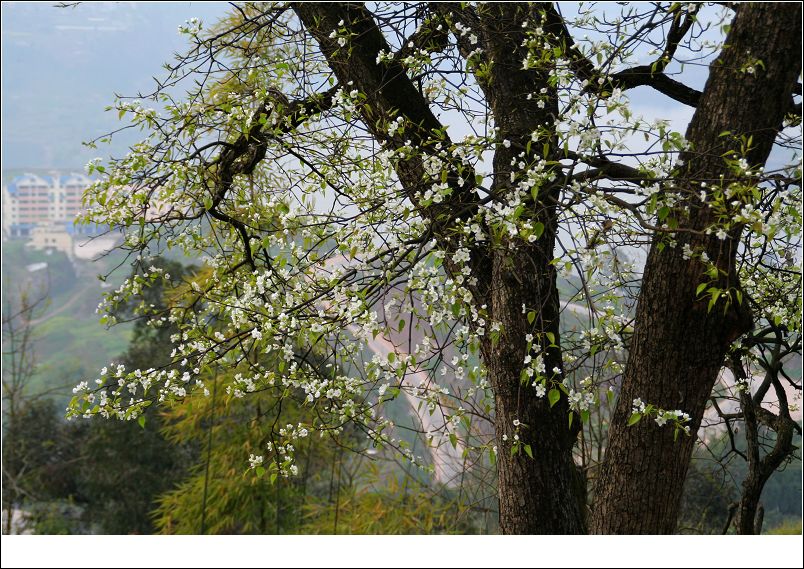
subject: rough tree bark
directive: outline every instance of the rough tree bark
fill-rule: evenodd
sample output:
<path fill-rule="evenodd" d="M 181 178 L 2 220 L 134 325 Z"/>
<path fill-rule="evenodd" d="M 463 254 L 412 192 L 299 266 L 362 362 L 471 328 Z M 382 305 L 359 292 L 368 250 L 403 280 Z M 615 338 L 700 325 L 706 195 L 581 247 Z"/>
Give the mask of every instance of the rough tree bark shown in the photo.
<path fill-rule="evenodd" d="M 478 306 L 487 306 L 490 317 L 502 324 L 502 333 L 498 342 L 485 341 L 482 350 L 495 396 L 495 422 L 498 450 L 500 525 L 504 533 L 533 534 L 572 534 L 585 532 L 582 493 L 571 452 L 578 430 L 567 428 L 568 405 L 565 396 L 551 409 L 545 398 L 536 398 L 533 387 L 520 381 L 526 350 L 526 335 L 531 332 L 544 348 L 546 369 L 562 368 L 559 332 L 559 305 L 555 270 L 551 263 L 557 227 L 555 209 L 556 187 L 541 189 L 538 201 L 531 204 L 531 217 L 545 227 L 541 238 L 531 245 L 520 240 L 493 248 L 483 242 L 471 248 L 472 272 L 478 283 L 469 287 Z M 377 52 L 390 49 L 370 13 L 361 3 L 319 4 L 300 3 L 292 5 L 300 19 L 315 38 L 340 84 L 352 84 L 367 96 L 368 105 L 361 107 L 364 122 L 375 138 L 390 147 L 400 147 L 407 138 L 421 151 L 428 152 L 438 142 L 447 142 L 443 128 L 398 62 L 376 62 Z M 467 17 L 494 60 L 493 72 L 479 79 L 500 130 L 500 142 L 507 138 L 511 146 L 500 144 L 495 152 L 493 194 L 504 193 L 512 188 L 511 159 L 524 150 L 534 130 L 558 113 L 555 93 L 543 110 L 526 95 L 547 82 L 547 71 L 523 70 L 521 63 L 525 55 L 523 21 L 532 16 L 526 4 L 493 4 L 475 10 L 458 4 L 433 8 L 452 23 Z M 460 272 L 449 262 L 449 252 L 456 249 L 447 229 L 450 221 L 477 210 L 473 176 L 455 172 L 449 178 L 453 185 L 452 197 L 439 206 L 419 207 L 422 216 L 430 222 L 434 236 L 448 253 L 445 266 L 454 278 Z M 399 179 L 413 203 L 426 178 L 420 156 L 402 163 L 396 168 Z M 527 426 L 520 431 L 523 444 L 530 444 L 535 460 L 522 451 L 514 456 L 510 451 L 515 432 L 514 419 Z M 399 140 L 387 134 L 386 121 L 400 115 L 412 125 Z M 346 50 L 329 35 L 342 22 L 358 40 Z M 550 136 L 533 145 L 528 161 L 538 158 Z M 531 325 L 522 311 L 523 304 L 540 314 Z M 464 54 L 473 48 L 461 45 Z"/>
<path fill-rule="evenodd" d="M 500 508 L 500 526 L 503 533 L 551 533 L 574 534 L 585 532 L 582 491 L 571 452 L 581 423 L 577 416 L 572 428 L 567 427 L 568 406 L 564 397 L 551 409 L 546 397 L 537 398 L 529 381 L 523 383 L 520 378 L 526 351 L 526 334 L 533 333 L 535 345 L 540 343 L 548 376 L 556 369 L 563 369 L 559 329 L 559 299 L 553 260 L 557 227 L 556 204 L 560 188 L 554 184 L 540 188 L 529 209 L 534 223 L 541 223 L 546 230 L 534 244 L 505 242 L 493 251 L 493 266 L 489 303 L 492 316 L 503 325 L 498 343 L 486 342 L 482 349 L 495 395 L 496 432 L 498 449 L 498 489 Z M 522 22 L 529 20 L 530 7 L 524 4 L 495 3 L 477 7 L 477 25 L 470 26 L 480 31 L 484 47 L 494 64 L 487 79 L 480 82 L 495 118 L 500 144 L 495 152 L 492 194 L 505 196 L 520 180 L 511 177 L 511 164 L 521 160 L 520 154 L 525 151 L 525 162 L 555 159 L 555 133 L 547 133 L 527 147 L 539 125 L 550 124 L 559 111 L 555 87 L 549 87 L 547 68 L 523 70 L 522 63 L 527 51 L 523 46 Z M 518 419 L 528 427 L 519 431 L 522 442 L 531 445 L 533 460 L 523 452 L 515 455 L 508 452 L 514 434 L 513 419 Z M 547 100 L 540 109 L 536 98 L 528 100 L 528 94 L 542 86 L 547 89 Z M 537 313 L 531 326 L 522 312 L 522 305 Z M 511 141 L 510 147 L 503 145 L 502 140 Z"/>
<path fill-rule="evenodd" d="M 733 267 L 741 228 L 734 228 L 724 241 L 702 232 L 715 221 L 712 211 L 695 198 L 705 180 L 711 188 L 723 176 L 724 186 L 733 175 L 723 158 L 726 152 L 739 150 L 739 135 L 752 136 L 754 144 L 745 157 L 752 167 L 764 166 L 781 125 L 801 68 L 801 4 L 748 3 L 739 5 L 723 50 L 713 66 L 686 136 L 692 147 L 679 157 L 677 189 L 684 196 L 675 213 L 681 217 L 684 206 L 689 206 L 689 216 L 680 219 L 679 245 L 674 248 L 660 246 L 662 235 L 655 236 L 646 265 L 622 391 L 612 423 L 609 445 L 596 487 L 596 499 L 590 528 L 593 533 L 648 534 L 670 533 L 675 530 L 684 481 L 704 408 L 731 343 L 751 326 L 750 312 L 732 296 L 728 308 L 723 299 L 709 312 L 706 300 L 696 300 L 696 288 L 704 279 L 702 262 L 682 259 L 682 245 L 705 251 L 722 272 L 718 287 L 733 290 L 740 286 Z M 692 436 L 674 440 L 673 431 L 645 420 L 631 427 L 626 426 L 635 397 L 667 409 L 680 409 L 690 414 Z M 753 76 L 744 71 L 752 64 L 757 71 Z"/>

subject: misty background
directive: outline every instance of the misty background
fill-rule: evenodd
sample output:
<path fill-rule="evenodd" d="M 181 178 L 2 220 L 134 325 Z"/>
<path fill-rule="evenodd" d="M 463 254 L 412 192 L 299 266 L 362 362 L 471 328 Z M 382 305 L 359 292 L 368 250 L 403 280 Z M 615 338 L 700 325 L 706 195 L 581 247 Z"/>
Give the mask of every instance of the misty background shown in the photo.
<path fill-rule="evenodd" d="M 164 73 L 163 64 L 171 60 L 173 53 L 186 49 L 186 39 L 178 34 L 177 27 L 193 16 L 212 24 L 230 5 L 222 2 L 168 2 L 148 3 L 126 2 L 82 3 L 76 6 L 60 8 L 54 3 L 28 3 L 2 2 L 2 166 L 4 170 L 58 169 L 63 170 L 80 170 L 92 158 L 123 154 L 141 133 L 131 132 L 115 138 L 112 145 L 101 145 L 96 149 L 85 148 L 82 143 L 122 126 L 114 112 L 104 112 L 105 107 L 114 103 L 115 93 L 128 96 L 149 92 L 154 86 L 153 77 Z"/>

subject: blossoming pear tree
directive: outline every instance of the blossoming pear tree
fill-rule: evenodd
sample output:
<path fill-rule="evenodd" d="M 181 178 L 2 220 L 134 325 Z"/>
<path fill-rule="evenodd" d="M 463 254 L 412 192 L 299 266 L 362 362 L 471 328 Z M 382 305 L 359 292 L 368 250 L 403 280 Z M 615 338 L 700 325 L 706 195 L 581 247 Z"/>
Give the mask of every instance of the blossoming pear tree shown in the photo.
<path fill-rule="evenodd" d="M 148 265 L 150 257 L 170 248 L 204 260 L 205 270 L 183 284 L 162 313 L 139 307 L 153 325 L 176 324 L 172 367 L 161 369 L 112 369 L 78 386 L 69 414 L 135 420 L 149 405 L 163 405 L 206 390 L 204 371 L 217 364 L 238 370 L 226 391 L 231 398 L 269 389 L 277 398 L 300 397 L 309 409 L 309 420 L 276 431 L 260 455 L 242 458 L 256 473 L 292 476 L 294 436 L 336 436 L 348 422 L 358 425 L 371 444 L 394 448 L 425 469 L 429 461 L 405 446 L 382 407 L 390 399 L 410 398 L 432 445 L 451 447 L 463 459 L 494 461 L 497 471 L 501 531 L 508 533 L 669 533 L 674 531 L 688 464 L 710 395 L 725 363 L 759 352 L 741 341 L 756 323 L 774 325 L 788 342 L 800 336 L 800 302 L 775 293 L 799 287 L 801 254 L 785 256 L 800 238 L 799 158 L 801 9 L 798 4 L 741 4 L 730 7 L 676 3 L 592 7 L 534 3 L 381 3 L 237 4 L 228 18 L 210 27 L 193 19 L 180 28 L 192 44 L 150 94 L 117 101 L 116 110 L 147 135 L 124 158 L 88 167 L 104 176 L 87 192 L 87 220 L 124 232 L 123 247 L 143 270 L 106 298 L 107 312 L 167 275 Z M 613 406 L 598 446 L 606 457 L 587 471 L 577 468 L 592 414 L 604 403 Z M 667 118 L 672 114 L 692 117 L 682 135 Z M 775 142 L 782 157 L 768 161 Z"/>

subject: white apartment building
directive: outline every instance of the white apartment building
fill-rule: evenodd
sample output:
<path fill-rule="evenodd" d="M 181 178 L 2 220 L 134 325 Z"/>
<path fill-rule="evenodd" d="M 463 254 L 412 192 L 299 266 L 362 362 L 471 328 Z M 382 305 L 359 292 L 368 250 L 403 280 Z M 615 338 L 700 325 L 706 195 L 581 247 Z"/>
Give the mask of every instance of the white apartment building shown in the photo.
<path fill-rule="evenodd" d="M 45 225 L 51 228 L 55 226 L 63 227 L 64 231 L 71 235 L 97 232 L 97 228 L 74 225 L 75 216 L 80 212 L 83 192 L 92 182 L 91 178 L 79 173 L 73 173 L 66 175 L 56 174 L 45 176 L 30 174 L 15 177 L 9 184 L 2 189 L 2 232 L 9 237 L 32 237 L 34 227 Z"/>

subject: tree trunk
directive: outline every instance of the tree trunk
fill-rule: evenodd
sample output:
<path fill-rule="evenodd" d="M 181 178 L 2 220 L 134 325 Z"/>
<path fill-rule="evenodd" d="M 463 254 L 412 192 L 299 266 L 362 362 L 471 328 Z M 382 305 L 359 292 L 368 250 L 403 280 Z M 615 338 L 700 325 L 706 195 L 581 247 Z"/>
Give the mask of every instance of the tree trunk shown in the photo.
<path fill-rule="evenodd" d="M 554 334 L 558 344 L 558 296 L 556 292 L 554 271 L 545 272 L 523 267 L 531 260 L 532 250 L 496 255 L 492 285 L 492 306 L 495 319 L 503 324 L 501 336 L 496 344 L 487 343 L 483 349 L 489 377 L 495 396 L 495 427 L 498 451 L 497 458 L 500 529 L 505 534 L 576 534 L 585 532 L 583 488 L 571 454 L 581 420 L 575 417 L 573 430 L 567 427 L 569 411 L 564 397 L 551 409 L 546 397 L 537 398 L 529 380 L 523 383 L 520 378 L 526 353 L 525 335 L 532 329 L 521 309 L 521 305 L 533 306 L 534 302 L 542 303 L 536 330 Z M 545 368 L 561 367 L 560 349 L 552 348 L 545 359 Z M 517 430 L 523 444 L 531 445 L 533 458 L 521 449 L 516 455 L 510 452 Z M 520 429 L 515 428 L 513 420 L 519 420 L 525 426 Z M 552 241 L 553 235 L 541 239 Z"/>
<path fill-rule="evenodd" d="M 569 409 L 565 395 L 551 408 L 546 397 L 536 397 L 532 379 L 522 379 L 528 334 L 533 334 L 534 357 L 541 352 L 547 377 L 561 382 L 562 375 L 553 376 L 553 369 L 563 370 L 560 345 L 559 298 L 553 261 L 557 225 L 556 204 L 560 187 L 544 181 L 535 196 L 525 196 L 523 217 L 545 228 L 543 233 L 533 244 L 519 237 L 506 237 L 494 248 L 490 289 L 485 298 L 476 298 L 477 304 L 488 304 L 492 319 L 502 325 L 498 342 L 487 341 L 482 350 L 495 396 L 495 420 L 500 518 L 500 530 L 507 534 L 576 534 L 585 532 L 583 488 L 571 452 L 581 424 L 576 415 L 572 428 L 568 428 Z M 556 89 L 549 84 L 549 68 L 522 69 L 522 60 L 528 55 L 522 23 L 532 18 L 531 6 L 521 3 L 489 3 L 474 10 L 449 3 L 438 8 L 479 35 L 479 44 L 494 64 L 486 75 L 476 76 L 495 118 L 498 138 L 493 160 L 494 178 L 491 193 L 502 199 L 517 193 L 522 170 L 512 165 L 522 161 L 529 164 L 541 160 L 555 160 L 556 136 L 548 129 L 534 142 L 531 137 L 540 125 L 550 125 L 559 113 Z M 532 450 L 533 458 L 522 449 L 512 454 L 515 434 Z M 477 46 L 460 41 L 459 46 L 465 56 Z M 547 90 L 543 101 L 529 95 L 543 87 Z M 536 314 L 530 323 L 522 307 Z M 523 425 L 514 427 L 515 419 Z"/>
<path fill-rule="evenodd" d="M 740 394 L 741 405 L 745 427 L 748 463 L 748 472 L 742 484 L 741 497 L 738 505 L 736 524 L 737 533 L 744 535 L 760 534 L 764 516 L 764 511 L 760 501 L 763 489 L 771 476 L 791 454 L 795 447 L 793 441 L 798 425 L 789 415 L 789 409 L 783 387 L 779 384 L 778 379 L 773 379 L 779 398 L 779 414 L 775 415 L 761 406 L 750 394 L 744 392 Z M 760 424 L 776 434 L 773 446 L 763 454 L 761 450 L 760 433 Z M 744 373 L 736 376 L 744 379 Z M 735 366 L 738 373 L 743 370 Z M 769 374 L 776 373 L 768 369 Z"/>
<path fill-rule="evenodd" d="M 590 529 L 595 533 L 648 534 L 671 533 L 675 530 L 685 476 L 704 409 L 730 344 L 751 326 L 751 314 L 734 293 L 728 305 L 723 297 L 709 312 L 707 299 L 696 301 L 696 287 L 705 280 L 703 262 L 681 258 L 684 243 L 696 251 L 705 251 L 721 272 L 715 286 L 733 293 L 739 286 L 734 266 L 741 228 L 733 228 L 724 241 L 703 232 L 717 220 L 712 210 L 696 198 L 706 180 L 708 191 L 721 182 L 725 188 L 734 174 L 723 159 L 724 153 L 740 150 L 739 135 L 752 136 L 753 145 L 745 157 L 752 169 L 765 164 L 783 119 L 801 68 L 801 8 L 799 4 L 740 4 L 722 52 L 711 67 L 708 81 L 686 135 L 692 149 L 679 157 L 677 188 L 682 197 L 674 213 L 680 217 L 676 248 L 662 246 L 662 235 L 655 236 L 646 264 L 622 391 L 612 422 L 609 446 L 596 488 L 596 501 Z M 635 397 L 668 410 L 679 409 L 690 414 L 691 435 L 674 440 L 673 430 L 645 419 L 631 427 L 626 426 Z M 744 71 L 754 66 L 754 75 Z"/>
<path fill-rule="evenodd" d="M 583 494 L 571 452 L 581 421 L 576 417 L 574 430 L 567 427 L 569 411 L 565 396 L 551 409 L 546 397 L 537 398 L 531 382 L 520 381 L 527 347 L 526 334 L 534 334 L 533 346 L 541 346 L 548 377 L 554 368 L 562 369 L 559 332 L 559 305 L 553 257 L 556 229 L 555 202 L 558 186 L 541 188 L 537 199 L 528 198 L 526 216 L 543 225 L 543 234 L 534 244 L 518 237 L 504 237 L 494 246 L 485 241 L 471 247 L 471 290 L 476 305 L 487 307 L 490 319 L 502 325 L 499 341 L 486 340 L 481 349 L 495 395 L 495 428 L 497 440 L 501 531 L 510 534 L 584 533 Z M 399 63 L 377 63 L 377 52 L 390 49 L 368 10 L 360 4 L 335 3 L 325 4 L 299 3 L 292 7 L 317 41 L 341 85 L 351 84 L 367 96 L 368 104 L 360 108 L 366 126 L 373 136 L 393 148 L 403 145 L 406 138 L 425 153 L 440 141 L 435 134 L 442 127 Z M 539 86 L 547 86 L 548 70 L 522 70 L 524 53 L 522 21 L 532 16 L 528 5 L 511 3 L 482 6 L 475 10 L 455 3 L 437 8 L 449 20 L 467 18 L 495 62 L 487 78 L 478 78 L 491 106 L 501 142 L 495 152 L 493 194 L 504 196 L 514 188 L 511 163 L 531 141 L 531 133 L 559 113 L 554 88 L 544 109 L 526 96 Z M 415 156 L 397 166 L 399 180 L 424 219 L 432 225 L 433 235 L 447 254 L 444 265 L 453 278 L 464 278 L 450 260 L 456 244 L 442 221 L 469 218 L 477 209 L 478 196 L 473 192 L 474 176 L 454 171 L 447 178 L 455 186 L 451 198 L 438 206 L 419 207 L 416 194 L 427 182 L 420 158 Z M 357 40 L 346 51 L 329 34 L 340 26 L 346 26 Z M 403 137 L 388 136 L 386 123 L 398 115 L 410 123 Z M 524 161 L 550 157 L 538 155 L 552 140 L 551 134 L 533 144 Z M 533 459 L 522 449 L 514 456 L 511 451 L 517 429 L 522 443 L 531 446 Z M 522 310 L 523 304 L 539 315 L 530 323 Z M 475 48 L 471 45 L 461 45 L 464 55 Z M 514 419 L 523 424 L 515 430 Z"/>

